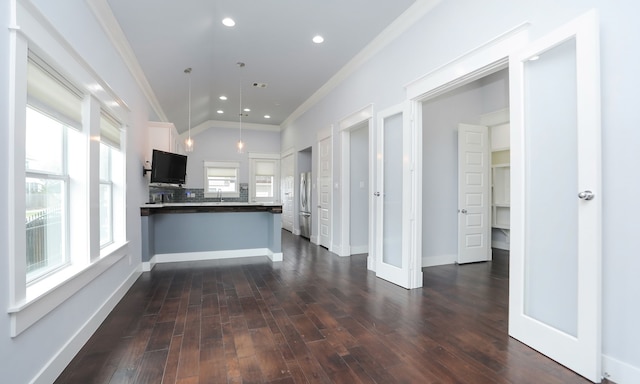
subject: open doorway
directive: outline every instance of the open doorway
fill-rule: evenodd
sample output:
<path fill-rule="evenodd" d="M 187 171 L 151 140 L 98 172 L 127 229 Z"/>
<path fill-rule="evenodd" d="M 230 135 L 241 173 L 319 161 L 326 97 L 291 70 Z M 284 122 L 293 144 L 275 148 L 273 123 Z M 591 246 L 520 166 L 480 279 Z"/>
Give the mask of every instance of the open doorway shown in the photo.
<path fill-rule="evenodd" d="M 459 245 L 458 220 L 460 215 L 458 197 L 459 184 L 458 179 L 458 133 L 460 123 L 489 126 L 488 131 L 495 131 L 501 152 L 496 151 L 496 164 L 508 165 L 508 154 L 501 151 L 508 150 L 508 120 L 509 92 L 508 69 L 505 68 L 433 98 L 426 100 L 422 104 L 423 154 L 422 162 L 423 166 L 422 231 L 423 244 L 422 253 L 422 267 L 459 263 Z M 505 224 L 505 209 L 504 182 L 509 180 L 503 171 L 500 191 L 489 188 L 491 206 L 488 210 L 488 217 L 482 219 L 479 223 L 488 226 L 486 235 L 477 241 L 480 245 L 489 245 L 495 237 L 496 244 L 503 248 L 508 244 L 508 220 Z M 496 168 L 488 167 L 487 184 L 491 178 L 490 172 Z M 501 206 L 499 213 L 494 202 Z M 503 148 L 506 135 L 507 148 Z M 504 192 L 499 197 L 498 192 Z"/>

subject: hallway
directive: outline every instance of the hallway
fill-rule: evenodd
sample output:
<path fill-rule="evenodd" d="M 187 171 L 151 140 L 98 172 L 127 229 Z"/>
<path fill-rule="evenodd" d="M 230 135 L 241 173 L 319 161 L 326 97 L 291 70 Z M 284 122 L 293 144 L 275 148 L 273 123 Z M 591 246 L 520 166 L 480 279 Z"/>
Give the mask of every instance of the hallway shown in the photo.
<path fill-rule="evenodd" d="M 366 269 L 366 255 L 341 258 L 284 230 L 282 234 L 284 262 L 274 263 L 262 258 L 156 265 L 152 272 L 144 273 L 55 383 L 380 383 L 584 383 L 588 381 L 507 336 L 508 260 L 505 254 L 496 255 L 493 262 L 460 266 L 450 265 L 424 269 L 424 288 L 409 291 L 379 279 Z"/>

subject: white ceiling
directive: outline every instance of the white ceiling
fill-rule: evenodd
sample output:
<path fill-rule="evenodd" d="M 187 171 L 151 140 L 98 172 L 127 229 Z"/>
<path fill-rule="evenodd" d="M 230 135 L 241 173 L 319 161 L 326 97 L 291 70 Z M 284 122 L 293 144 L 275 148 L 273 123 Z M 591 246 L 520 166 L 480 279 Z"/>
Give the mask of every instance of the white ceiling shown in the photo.
<path fill-rule="evenodd" d="M 144 75 L 157 102 L 154 107 L 157 115 L 149 118 L 173 122 L 181 133 L 188 129 L 188 77 L 183 70 L 191 66 L 192 98 L 191 128 L 207 125 L 209 121 L 238 121 L 240 104 L 239 95 L 241 82 L 243 105 L 251 109 L 242 120 L 247 123 L 280 125 L 298 108 L 413 4 L 416 0 L 167 0 L 106 0 L 134 55 L 138 65 Z M 231 17 L 237 22 L 234 28 L 222 26 L 221 19 Z M 312 39 L 318 33 L 325 38 L 324 44 L 313 44 Z M 253 88 L 252 83 L 267 83 L 267 88 Z M 239 69 L 237 62 L 247 63 L 243 69 Z M 227 95 L 228 101 L 219 100 L 220 95 Z"/>

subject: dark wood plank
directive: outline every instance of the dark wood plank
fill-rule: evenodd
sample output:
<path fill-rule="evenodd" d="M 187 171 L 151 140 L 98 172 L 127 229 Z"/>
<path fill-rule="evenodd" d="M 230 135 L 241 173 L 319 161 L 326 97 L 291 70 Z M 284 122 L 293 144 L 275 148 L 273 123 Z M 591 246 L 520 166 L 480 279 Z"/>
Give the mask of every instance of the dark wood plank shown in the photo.
<path fill-rule="evenodd" d="M 340 258 L 302 238 L 283 232 L 283 263 L 272 263 L 264 258 L 159 264 L 150 272 L 142 275 L 60 376 L 55 383 L 180 383 L 264 383 L 279 384 L 302 383 L 567 383 L 584 384 L 586 380 L 508 336 L 508 255 L 496 253 L 492 262 L 467 265 L 447 265 L 423 269 L 424 289 L 408 291 L 378 278 L 366 269 L 366 254 Z"/>

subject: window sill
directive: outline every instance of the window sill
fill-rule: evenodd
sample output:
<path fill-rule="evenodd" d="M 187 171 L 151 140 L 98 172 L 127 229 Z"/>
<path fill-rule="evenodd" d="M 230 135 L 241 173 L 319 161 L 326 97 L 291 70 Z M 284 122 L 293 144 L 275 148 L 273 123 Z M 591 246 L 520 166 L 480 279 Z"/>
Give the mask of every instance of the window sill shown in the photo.
<path fill-rule="evenodd" d="M 205 192 L 204 195 L 205 198 L 239 198 L 241 193 L 237 192 L 227 192 L 220 194 L 216 192 Z"/>
<path fill-rule="evenodd" d="M 128 241 L 109 248 L 111 252 L 90 264 L 79 266 L 70 266 L 47 278 L 28 287 L 26 300 L 22 303 L 15 304 L 8 309 L 11 319 L 11 337 L 15 337 L 52 311 L 128 254 Z"/>

